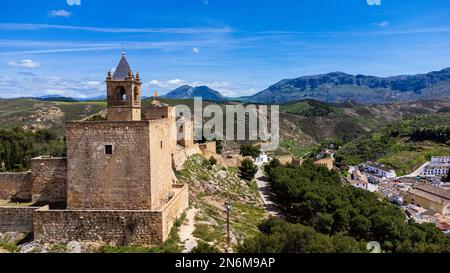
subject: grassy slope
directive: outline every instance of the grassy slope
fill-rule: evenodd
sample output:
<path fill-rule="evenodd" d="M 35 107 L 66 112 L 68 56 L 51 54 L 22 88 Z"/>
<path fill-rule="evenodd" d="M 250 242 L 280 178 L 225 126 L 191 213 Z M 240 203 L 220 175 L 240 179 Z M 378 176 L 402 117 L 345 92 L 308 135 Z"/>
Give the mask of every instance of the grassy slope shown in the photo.
<path fill-rule="evenodd" d="M 205 242 L 212 243 L 223 250 L 226 245 L 226 215 L 224 211 L 224 202 L 231 199 L 233 206 L 231 217 L 232 233 L 237 242 L 242 241 L 244 238 L 258 234 L 257 226 L 266 215 L 261 203 L 258 191 L 255 182 L 246 182 L 237 177 L 237 168 L 224 168 L 220 166 L 210 166 L 209 162 L 200 156 L 193 156 L 184 166 L 184 170 L 177 174 L 180 181 L 190 184 L 190 203 L 199 210 L 196 216 L 196 222 L 194 236 Z"/>

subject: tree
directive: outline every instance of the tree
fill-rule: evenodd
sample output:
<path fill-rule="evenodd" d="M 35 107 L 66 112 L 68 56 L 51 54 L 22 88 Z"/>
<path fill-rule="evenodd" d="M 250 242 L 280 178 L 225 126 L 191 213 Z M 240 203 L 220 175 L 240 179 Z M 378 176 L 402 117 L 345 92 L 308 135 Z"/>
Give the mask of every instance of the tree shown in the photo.
<path fill-rule="evenodd" d="M 341 235 L 330 236 L 322 234 L 310 227 L 299 224 L 292 224 L 278 218 L 270 218 L 259 225 L 259 229 L 261 233 L 254 237 L 245 240 L 238 248 L 239 253 L 338 253 L 365 252 L 364 245 L 358 242 L 352 237 Z"/>
<path fill-rule="evenodd" d="M 367 191 L 344 185 L 341 181 L 338 173 L 315 165 L 307 160 L 302 166 L 268 164 L 265 170 L 276 201 L 288 221 L 293 224 L 306 225 L 318 232 L 329 236 L 342 235 L 362 242 L 375 241 L 379 242 L 383 251 L 399 253 L 406 252 L 450 252 L 450 238 L 440 231 L 433 225 L 418 224 L 406 221 L 406 217 L 403 211 L 398 207 L 379 199 L 377 195 Z M 255 249 L 263 248 L 272 251 L 307 251 L 312 252 L 319 251 L 354 251 L 354 246 L 347 249 L 345 245 L 347 238 L 331 242 L 333 247 L 329 250 L 331 244 L 320 236 L 305 242 L 295 238 L 294 230 L 285 230 L 277 233 L 286 233 L 286 236 L 292 238 L 293 242 L 267 248 L 264 244 L 283 242 L 284 238 L 281 234 L 276 236 L 271 235 L 266 238 L 262 237 L 254 244 L 259 244 Z M 266 226 L 261 227 L 261 232 L 267 233 L 275 227 L 279 228 L 281 226 L 273 224 L 270 228 Z M 298 242 L 309 244 L 308 248 L 301 247 Z M 311 244 L 318 244 L 314 248 Z M 339 246 L 333 245 L 339 242 Z"/>
<path fill-rule="evenodd" d="M 257 148 L 251 145 L 245 145 L 245 144 L 240 146 L 240 154 L 243 156 L 253 156 L 251 157 L 256 158 L 260 155 L 261 151 Z"/>
<path fill-rule="evenodd" d="M 239 166 L 240 176 L 241 178 L 246 180 L 249 181 L 253 180 L 256 173 L 257 173 L 258 169 L 259 168 L 255 165 L 254 164 L 252 160 L 246 159 L 247 160 L 243 160 L 240 167 Z"/>
<path fill-rule="evenodd" d="M 209 244 L 205 242 L 201 241 L 201 243 L 200 241 L 196 247 L 192 249 L 190 253 L 221 253 L 221 251 L 216 247 Z"/>
<path fill-rule="evenodd" d="M 443 178 L 443 182 L 450 182 L 450 168 L 449 168 L 447 177 L 445 178 Z"/>
<path fill-rule="evenodd" d="M 220 155 L 222 153 L 223 145 L 223 141 L 221 140 L 215 140 L 216 142 L 216 153 Z"/>
<path fill-rule="evenodd" d="M 211 156 L 209 160 L 209 161 L 212 166 L 217 164 L 217 159 L 215 157 Z"/>
<path fill-rule="evenodd" d="M 54 131 L 48 130 L 39 130 L 35 132 L 24 130 L 20 128 L 16 128 L 12 130 L 7 129 L 0 130 L 0 162 L 2 171 L 21 171 L 30 168 L 32 158 L 40 155 L 61 156 L 65 156 L 66 152 L 65 143 L 63 138 L 58 136 Z"/>

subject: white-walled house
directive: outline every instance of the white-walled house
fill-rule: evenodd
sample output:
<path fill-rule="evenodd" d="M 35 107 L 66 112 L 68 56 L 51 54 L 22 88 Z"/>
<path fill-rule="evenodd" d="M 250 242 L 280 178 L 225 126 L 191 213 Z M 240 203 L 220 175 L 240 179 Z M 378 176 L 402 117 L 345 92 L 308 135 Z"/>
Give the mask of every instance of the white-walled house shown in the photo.
<path fill-rule="evenodd" d="M 348 176 L 347 174 L 347 179 L 352 186 L 362 189 L 367 190 L 369 189 L 369 185 L 367 177 L 363 174 L 361 173 L 357 167 L 351 166 L 349 169 Z"/>
<path fill-rule="evenodd" d="M 270 158 L 267 154 L 263 153 L 261 155 L 254 160 L 255 164 L 266 164 L 270 162 L 271 160 L 272 162 L 272 158 Z"/>
<path fill-rule="evenodd" d="M 427 176 L 443 176 L 448 175 L 450 167 L 450 156 L 432 156 L 430 164 L 426 165 L 422 172 L 422 175 Z"/>
<path fill-rule="evenodd" d="M 422 173 L 422 175 L 427 176 L 443 176 L 448 175 L 449 171 L 450 165 L 446 164 L 432 163 L 425 167 Z"/>
<path fill-rule="evenodd" d="M 431 163 L 434 164 L 448 164 L 450 167 L 450 156 L 433 156 L 431 160 Z"/>
<path fill-rule="evenodd" d="M 368 162 L 363 165 L 366 172 L 373 174 L 379 177 L 379 178 L 394 179 L 397 177 L 395 170 L 389 169 L 383 165 L 373 162 Z"/>

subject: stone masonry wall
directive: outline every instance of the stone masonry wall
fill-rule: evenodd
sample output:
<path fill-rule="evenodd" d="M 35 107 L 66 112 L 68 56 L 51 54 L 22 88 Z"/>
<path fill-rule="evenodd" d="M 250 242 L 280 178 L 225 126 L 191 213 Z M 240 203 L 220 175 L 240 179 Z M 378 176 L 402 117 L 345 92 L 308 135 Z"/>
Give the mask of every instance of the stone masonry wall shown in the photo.
<path fill-rule="evenodd" d="M 158 209 L 167 202 L 170 192 L 172 189 L 172 178 L 171 145 L 171 141 L 169 137 L 169 124 L 168 119 L 161 119 L 159 120 L 154 120 L 150 121 L 150 164 L 151 188 L 152 210 Z"/>
<path fill-rule="evenodd" d="M 174 184 L 173 188 L 175 195 L 164 208 L 162 216 L 162 221 L 163 225 L 162 228 L 163 238 L 165 241 L 168 237 L 174 224 L 175 220 L 180 218 L 182 214 L 189 206 L 189 198 L 188 185 L 182 185 Z"/>
<path fill-rule="evenodd" d="M 33 211 L 34 211 L 40 208 L 36 207 L 0 207 L 0 232 L 16 232 L 31 233 L 33 230 Z"/>
<path fill-rule="evenodd" d="M 122 245 L 154 245 L 163 243 L 162 228 L 162 212 L 142 211 L 112 211 L 78 210 L 51 210 L 41 209 L 34 212 L 34 236 L 36 240 L 53 243 L 66 243 L 74 240 L 84 242 L 96 242 L 105 244 Z"/>
<path fill-rule="evenodd" d="M 32 159 L 32 199 L 33 203 L 44 204 L 65 203 L 67 199 L 67 158 L 62 158 L 40 157 L 38 158 Z"/>
<path fill-rule="evenodd" d="M 135 121 L 133 122 L 75 122 L 67 124 L 66 129 L 68 164 L 68 186 L 67 209 L 131 210 L 153 210 L 151 203 L 150 150 L 150 121 Z M 112 154 L 106 154 L 105 145 L 112 145 Z M 154 183 L 161 183 L 159 180 Z"/>
<path fill-rule="evenodd" d="M 0 199 L 9 200 L 19 200 L 24 201 L 31 200 L 31 186 L 32 188 L 31 179 L 31 175 L 30 171 L 25 173 L 0 173 Z"/>
<path fill-rule="evenodd" d="M 34 234 L 35 239 L 43 242 L 58 243 L 66 243 L 71 241 L 92 242 L 117 245 L 157 245 L 163 243 L 168 237 L 175 220 L 181 217 L 184 210 L 188 208 L 188 185 L 174 185 L 173 188 L 175 195 L 163 208 L 163 210 L 152 211 L 144 210 L 49 210 L 48 206 L 35 211 L 33 216 Z"/>

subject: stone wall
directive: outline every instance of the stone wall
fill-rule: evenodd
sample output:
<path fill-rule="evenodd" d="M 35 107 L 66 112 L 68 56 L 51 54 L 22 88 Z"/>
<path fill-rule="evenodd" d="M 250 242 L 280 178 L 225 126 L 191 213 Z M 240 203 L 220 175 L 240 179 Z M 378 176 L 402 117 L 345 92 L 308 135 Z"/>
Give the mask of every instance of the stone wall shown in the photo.
<path fill-rule="evenodd" d="M 65 158 L 40 157 L 32 159 L 31 170 L 32 168 L 32 202 L 38 204 L 46 204 L 65 203 L 67 200 L 67 159 Z"/>
<path fill-rule="evenodd" d="M 144 211 L 116 211 L 110 210 L 106 211 L 86 210 L 49 210 L 46 208 L 35 211 L 34 216 L 34 234 L 35 240 L 52 243 L 66 243 L 71 241 L 94 242 L 105 244 L 122 245 L 154 245 L 163 243 L 162 228 L 162 212 Z"/>
<path fill-rule="evenodd" d="M 31 233 L 33 230 L 33 212 L 40 208 L 36 207 L 0 207 L 0 232 L 14 232 Z"/>
<path fill-rule="evenodd" d="M 188 208 L 188 185 L 173 185 L 172 192 L 176 195 L 160 210 L 155 211 L 143 210 L 49 210 L 48 206 L 35 211 L 33 216 L 34 234 L 35 239 L 43 242 L 58 243 L 66 243 L 70 241 L 93 242 L 105 244 L 122 245 L 157 245 L 163 243 L 168 237 L 175 220 L 181 217 L 184 210 Z"/>
<path fill-rule="evenodd" d="M 205 156 L 212 156 L 216 154 L 216 142 L 214 141 L 210 141 L 212 142 L 208 142 L 199 145 L 202 152 Z"/>
<path fill-rule="evenodd" d="M 178 133 L 177 134 L 177 144 L 187 148 L 190 148 L 194 146 L 194 125 L 192 121 L 184 118 L 180 118 L 177 122 L 177 129 Z"/>
<path fill-rule="evenodd" d="M 172 143 L 170 138 L 169 119 L 162 119 L 158 120 L 154 120 L 150 121 L 150 161 L 151 191 L 152 210 L 158 209 L 167 202 L 172 186 L 172 167 L 171 161 Z"/>
<path fill-rule="evenodd" d="M 178 146 L 177 150 L 172 154 L 172 168 L 177 171 L 179 171 L 183 169 L 184 162 L 185 163 L 188 159 L 188 158 L 196 154 L 201 154 L 201 151 L 198 144 L 194 144 L 194 146 L 187 148 L 183 148 L 185 147 Z"/>
<path fill-rule="evenodd" d="M 189 206 L 189 198 L 188 185 L 182 184 L 174 184 L 173 189 L 175 195 L 165 206 L 163 210 L 163 215 L 162 219 L 163 227 L 162 226 L 163 232 L 163 240 L 167 239 L 170 233 L 174 223 L 176 219 L 180 219 L 180 218 L 183 213 Z"/>
<path fill-rule="evenodd" d="M 121 122 L 75 122 L 67 124 L 66 129 L 68 164 L 68 186 L 67 209 L 101 209 L 105 210 L 128 209 L 134 210 L 139 209 L 148 210 L 152 209 L 150 167 L 150 121 Z M 106 154 L 105 145 L 112 145 L 112 154 Z M 155 183 L 162 183 L 156 179 Z"/>
<path fill-rule="evenodd" d="M 31 200 L 31 190 L 32 186 L 31 179 L 31 175 L 30 171 L 25 173 L 0 173 L 0 199 L 8 200 L 27 201 Z"/>

